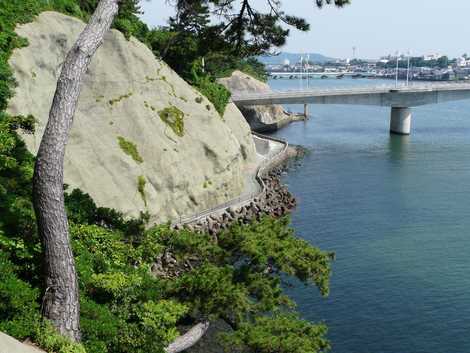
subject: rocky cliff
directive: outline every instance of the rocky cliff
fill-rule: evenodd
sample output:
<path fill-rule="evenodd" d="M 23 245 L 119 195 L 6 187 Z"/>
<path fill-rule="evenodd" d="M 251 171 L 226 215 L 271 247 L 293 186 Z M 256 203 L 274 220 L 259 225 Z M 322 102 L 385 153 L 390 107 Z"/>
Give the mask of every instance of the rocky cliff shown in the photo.
<path fill-rule="evenodd" d="M 94 57 L 84 83 L 65 158 L 65 183 L 89 193 L 98 205 L 117 209 L 129 216 L 137 216 L 140 211 L 149 211 L 152 222 L 160 222 L 193 214 L 238 196 L 244 189 L 245 180 L 244 171 L 254 163 L 256 153 L 248 124 L 235 106 L 228 106 L 225 115 L 221 117 L 208 100 L 184 81 L 164 63 L 156 59 L 146 46 L 133 38 L 127 41 L 120 32 L 113 30 L 108 33 L 103 44 Z M 61 65 L 67 52 L 83 28 L 84 23 L 74 18 L 53 12 L 43 12 L 34 22 L 17 27 L 17 33 L 28 39 L 29 45 L 15 51 L 10 60 L 18 85 L 14 98 L 10 100 L 8 110 L 10 114 L 34 115 L 38 122 L 36 135 L 24 137 L 27 146 L 33 153 L 37 151 L 47 118 Z"/>
<path fill-rule="evenodd" d="M 44 351 L 36 348 L 36 347 L 25 344 L 18 341 L 10 336 L 0 332 L 0 353 L 44 353 Z"/>
<path fill-rule="evenodd" d="M 281 105 L 268 105 L 266 106 L 252 106 L 240 107 L 240 109 L 253 130 L 259 132 L 267 132 L 274 131 L 294 120 L 299 120 L 296 116 L 286 113 Z M 232 94 L 247 93 L 259 93 L 270 92 L 271 90 L 267 84 L 256 79 L 251 76 L 240 71 L 234 71 L 230 77 L 219 79 L 219 82 L 225 86 Z"/>

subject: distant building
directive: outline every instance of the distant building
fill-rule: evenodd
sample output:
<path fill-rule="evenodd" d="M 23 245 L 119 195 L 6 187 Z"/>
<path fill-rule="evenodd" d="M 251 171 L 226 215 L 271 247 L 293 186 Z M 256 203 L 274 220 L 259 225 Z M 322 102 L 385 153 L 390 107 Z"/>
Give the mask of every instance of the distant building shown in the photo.
<path fill-rule="evenodd" d="M 470 59 L 468 59 L 464 57 L 460 57 L 456 59 L 457 61 L 456 63 L 458 67 L 469 67 L 470 65 Z"/>
<path fill-rule="evenodd" d="M 443 56 L 443 55 L 437 53 L 433 54 L 425 55 L 423 58 L 424 61 L 428 61 L 437 60 Z"/>

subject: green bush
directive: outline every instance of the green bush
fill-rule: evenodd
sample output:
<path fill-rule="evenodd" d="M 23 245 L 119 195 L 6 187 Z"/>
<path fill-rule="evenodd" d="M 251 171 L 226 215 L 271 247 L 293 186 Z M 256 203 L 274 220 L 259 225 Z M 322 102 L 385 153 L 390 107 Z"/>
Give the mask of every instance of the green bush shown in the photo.
<path fill-rule="evenodd" d="M 87 352 L 88 353 L 106 353 L 116 351 L 112 349 L 117 345 L 121 328 L 125 326 L 125 322 L 117 315 L 112 312 L 106 304 L 99 304 L 82 294 L 80 302 L 80 319 L 82 334 L 82 340 Z"/>
<path fill-rule="evenodd" d="M 38 298 L 39 296 L 39 290 L 30 286 L 29 284 L 21 280 L 16 276 L 14 266 L 7 258 L 5 254 L 0 252 L 0 330 L 5 332 L 12 336 L 22 339 L 33 336 L 40 321 Z"/>
<path fill-rule="evenodd" d="M 67 338 L 59 334 L 50 322 L 44 320 L 36 329 L 34 337 L 36 343 L 43 349 L 47 352 L 52 353 L 87 353 L 83 345 L 71 341 Z"/>
<path fill-rule="evenodd" d="M 202 76 L 194 83 L 195 87 L 205 96 L 206 96 L 213 105 L 221 117 L 223 117 L 225 110 L 227 105 L 230 100 L 231 94 L 224 86 L 218 83 L 212 78 L 208 76 Z"/>
<path fill-rule="evenodd" d="M 149 215 L 146 213 L 142 213 L 139 218 L 125 219 L 122 213 L 112 209 L 101 207 L 97 207 L 92 198 L 87 194 L 78 189 L 74 189 L 71 193 L 65 192 L 65 202 L 69 220 L 77 224 L 90 224 L 88 225 L 98 224 L 105 228 L 109 228 L 121 231 L 128 237 L 132 237 L 133 235 L 142 233 L 148 221 Z"/>

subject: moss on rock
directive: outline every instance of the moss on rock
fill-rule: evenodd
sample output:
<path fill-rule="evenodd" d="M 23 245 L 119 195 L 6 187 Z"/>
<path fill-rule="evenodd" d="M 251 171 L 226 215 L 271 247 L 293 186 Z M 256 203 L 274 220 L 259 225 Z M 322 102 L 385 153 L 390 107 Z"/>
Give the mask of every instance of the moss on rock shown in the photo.
<path fill-rule="evenodd" d="M 144 176 L 142 175 L 140 175 L 137 180 L 137 186 L 138 192 L 139 192 L 146 207 L 147 207 L 147 201 L 145 191 L 146 180 Z"/>
<path fill-rule="evenodd" d="M 175 106 L 170 106 L 158 112 L 158 114 L 163 122 L 169 126 L 177 136 L 181 137 L 184 136 L 184 113 Z"/>
<path fill-rule="evenodd" d="M 143 163 L 143 159 L 138 152 L 136 144 L 128 140 L 121 136 L 118 136 L 118 139 L 119 145 L 123 152 L 128 155 L 135 161 L 138 163 Z"/>
<path fill-rule="evenodd" d="M 126 94 L 110 100 L 107 102 L 112 106 L 117 103 L 121 102 L 122 100 L 130 98 L 133 94 L 134 93 L 130 92 Z"/>

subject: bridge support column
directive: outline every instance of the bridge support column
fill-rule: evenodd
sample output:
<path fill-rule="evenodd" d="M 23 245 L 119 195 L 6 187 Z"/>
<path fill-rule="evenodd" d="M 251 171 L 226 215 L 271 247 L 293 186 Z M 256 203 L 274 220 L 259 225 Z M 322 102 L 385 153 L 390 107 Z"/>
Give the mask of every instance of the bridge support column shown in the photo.
<path fill-rule="evenodd" d="M 305 120 L 307 120 L 309 116 L 309 106 L 308 104 L 304 104 L 304 116 Z"/>
<path fill-rule="evenodd" d="M 409 135 L 411 131 L 411 112 L 410 108 L 392 107 L 391 112 L 390 128 L 390 132 L 394 134 Z"/>

